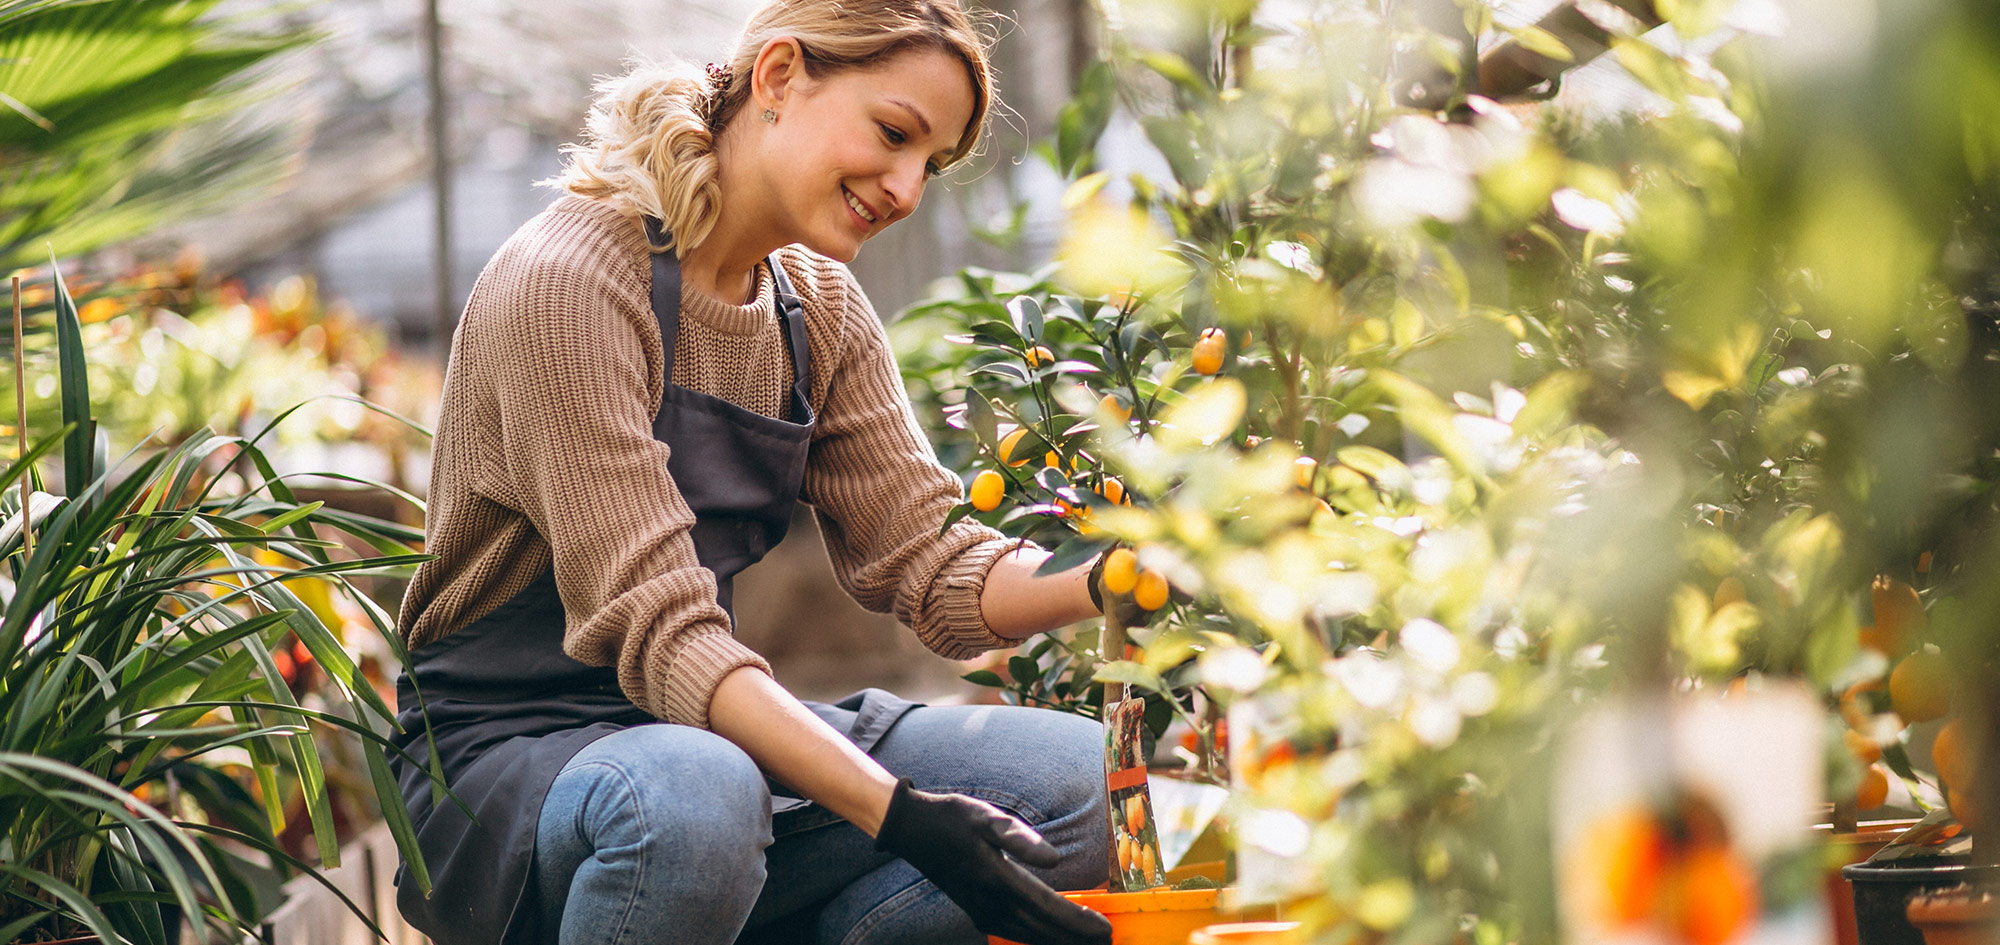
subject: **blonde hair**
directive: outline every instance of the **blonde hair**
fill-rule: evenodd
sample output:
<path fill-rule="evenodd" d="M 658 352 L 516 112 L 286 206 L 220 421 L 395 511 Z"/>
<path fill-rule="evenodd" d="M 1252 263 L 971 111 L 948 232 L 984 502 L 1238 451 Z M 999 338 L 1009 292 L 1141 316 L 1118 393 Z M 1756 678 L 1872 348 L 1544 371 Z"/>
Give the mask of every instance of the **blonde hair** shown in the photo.
<path fill-rule="evenodd" d="M 662 220 L 667 242 L 654 250 L 682 253 L 701 244 L 712 231 L 721 209 L 716 139 L 750 100 L 750 74 L 762 48 L 771 40 L 790 37 L 799 43 L 807 76 L 817 78 L 841 71 L 873 67 L 907 51 L 938 50 L 955 56 L 965 65 L 974 90 L 973 115 L 945 167 L 971 156 L 984 130 L 993 91 L 985 37 L 955 0 L 772 0 L 749 19 L 729 58 L 716 67 L 727 76 L 719 84 L 692 63 L 637 62 L 626 74 L 602 82 L 587 117 L 582 142 L 564 147 L 565 172 L 548 183 L 582 196 L 620 199 L 632 210 Z"/>

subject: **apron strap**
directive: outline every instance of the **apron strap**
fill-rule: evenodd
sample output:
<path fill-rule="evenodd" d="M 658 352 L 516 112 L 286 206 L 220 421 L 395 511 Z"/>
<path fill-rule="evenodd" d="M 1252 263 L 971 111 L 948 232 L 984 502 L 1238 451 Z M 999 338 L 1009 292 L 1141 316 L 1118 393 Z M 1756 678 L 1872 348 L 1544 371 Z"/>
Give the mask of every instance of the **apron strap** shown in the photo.
<path fill-rule="evenodd" d="M 675 359 L 681 290 L 681 272 L 676 250 L 651 253 L 651 306 L 660 327 L 663 356 L 663 376 L 665 384 L 671 385 Z M 665 243 L 666 237 L 660 221 L 647 215 L 644 220 L 646 235 L 651 244 L 655 246 Z"/>
<path fill-rule="evenodd" d="M 663 357 L 663 379 L 671 386 L 677 340 L 681 289 L 681 274 L 677 252 L 652 252 L 651 306 L 660 326 Z M 777 306 L 786 324 L 787 336 L 794 372 L 794 392 L 798 403 L 805 403 L 809 373 L 810 355 L 802 304 L 788 275 L 774 253 L 765 261 L 773 276 Z M 646 215 L 643 219 L 646 236 L 652 245 L 661 245 L 666 239 L 662 222 Z"/>
<path fill-rule="evenodd" d="M 773 253 L 768 262 L 773 275 L 776 300 L 786 322 L 794 369 L 794 389 L 801 402 L 806 399 L 810 362 L 810 351 L 807 338 L 803 306 L 786 271 Z"/>

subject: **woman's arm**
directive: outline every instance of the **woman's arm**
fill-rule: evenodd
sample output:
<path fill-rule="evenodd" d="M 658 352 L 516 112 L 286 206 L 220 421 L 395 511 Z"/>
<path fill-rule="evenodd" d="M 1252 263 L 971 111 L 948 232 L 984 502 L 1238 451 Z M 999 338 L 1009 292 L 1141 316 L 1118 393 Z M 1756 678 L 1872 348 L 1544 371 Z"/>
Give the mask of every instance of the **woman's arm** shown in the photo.
<path fill-rule="evenodd" d="M 716 689 L 709 708 L 710 729 L 741 748 L 772 777 L 864 830 L 871 838 L 879 832 L 896 780 L 880 765 L 797 700 L 764 671 L 746 665 L 726 675 Z"/>
<path fill-rule="evenodd" d="M 981 611 L 987 625 L 999 636 L 1017 640 L 1101 615 L 1088 594 L 1087 581 L 1094 560 L 1052 575 L 1036 576 L 1035 572 L 1051 553 L 1036 547 L 1025 547 L 1011 552 L 997 559 L 988 574 L 980 596 Z"/>

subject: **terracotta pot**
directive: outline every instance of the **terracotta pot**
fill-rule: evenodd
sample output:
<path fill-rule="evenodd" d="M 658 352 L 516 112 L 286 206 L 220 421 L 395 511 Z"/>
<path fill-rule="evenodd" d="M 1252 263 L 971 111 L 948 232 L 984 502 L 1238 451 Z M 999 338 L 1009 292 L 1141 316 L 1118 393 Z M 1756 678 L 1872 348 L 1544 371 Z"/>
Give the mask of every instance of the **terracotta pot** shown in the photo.
<path fill-rule="evenodd" d="M 1917 822 L 1913 819 L 1864 823 L 1854 833 L 1833 833 L 1823 824 L 1819 829 L 1833 861 L 1826 877 L 1827 900 L 1836 945 L 1858 945 L 1852 884 L 1840 873 L 1840 867 L 1864 861 Z"/>
<path fill-rule="evenodd" d="M 1906 914 L 1911 925 L 1921 930 L 1926 945 L 1990 945 L 2000 928 L 1995 919 L 2000 916 L 2000 903 L 1996 903 L 1992 889 L 1955 888 L 1916 896 L 1910 900 Z"/>
<path fill-rule="evenodd" d="M 1224 911 L 1222 890 L 1212 889 L 1183 890 L 1157 889 L 1137 892 L 1117 893 L 1090 891 L 1064 893 L 1065 897 L 1106 916 L 1112 926 L 1112 945 L 1175 945 L 1186 942 L 1193 933 L 1211 925 L 1235 921 L 1275 919 L 1275 907 L 1269 906 L 1239 911 Z M 1017 945 L 1004 938 L 990 937 L 989 945 Z"/>
<path fill-rule="evenodd" d="M 1305 939 L 1299 922 L 1282 921 L 1221 924 L 1209 926 L 1192 934 L 1188 940 L 1188 945 L 1303 945 Z"/>

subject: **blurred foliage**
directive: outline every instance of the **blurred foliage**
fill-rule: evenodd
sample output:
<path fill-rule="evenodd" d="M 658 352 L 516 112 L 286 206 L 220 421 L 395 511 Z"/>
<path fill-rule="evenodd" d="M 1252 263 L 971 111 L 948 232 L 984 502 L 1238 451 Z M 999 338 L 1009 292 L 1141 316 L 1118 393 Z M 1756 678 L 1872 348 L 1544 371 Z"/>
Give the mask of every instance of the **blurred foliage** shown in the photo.
<path fill-rule="evenodd" d="M 1467 32 L 1416 17 L 1421 4 L 1107 1 L 1104 60 L 1088 71 L 1043 156 L 1071 180 L 1059 263 L 1032 275 L 967 271 L 895 327 L 913 398 L 949 424 L 937 433 L 945 460 L 1006 477 L 998 508 L 959 511 L 1055 548 L 1051 568 L 1083 563 L 1115 538 L 1190 596 L 1137 636 L 1136 661 L 1103 654 L 1098 678 L 1137 682 L 1208 726 L 1217 706 L 1260 706 L 1262 749 L 1237 757 L 1240 847 L 1290 851 L 1309 865 L 1309 895 L 1296 906 L 1329 941 L 1551 941 L 1555 934 L 1545 745 L 1602 694 L 1724 689 L 1726 680 L 1798 679 L 1845 707 L 1861 746 L 1828 732 L 1828 793 L 1847 813 L 1872 747 L 1908 777 L 1911 733 L 1888 699 L 1859 695 L 1909 651 L 1941 646 L 1976 725 L 1995 665 L 1995 492 L 2000 189 L 2000 23 L 1978 2 L 1819 5 L 1788 24 L 1711 4 L 1658 4 L 1665 29 L 1604 15 L 1609 52 L 1547 104 L 1494 101 L 1465 70 L 1469 47 L 1504 32 L 1544 46 L 1555 38 L 1499 27 L 1485 7 L 1460 3 Z M 1039 679 L 1068 676 L 1091 630 L 1033 648 L 992 679 L 1027 701 Z M 1159 170 L 1112 173 L 1094 148 L 1112 126 L 1147 139 Z M 1456 91 L 1440 111 L 1406 108 L 1410 50 L 1448 75 Z M 1881 643 L 1876 588 L 1894 578 L 1924 619 L 1892 646 Z M 1813 884 L 1770 881 L 1767 907 Z M 1264 776 L 1277 743 L 1286 776 Z M 1104 499 L 1109 476 L 1132 504 Z"/>
<path fill-rule="evenodd" d="M 81 333 L 92 355 L 87 367 L 93 411 L 112 444 L 121 449 L 177 442 L 205 429 L 250 436 L 283 410 L 288 421 L 270 433 L 282 467 L 285 449 L 318 445 L 367 446 L 388 467 L 388 484 L 404 490 L 406 457 L 429 448 L 421 423 L 433 412 L 442 377 L 435 363 L 408 359 L 391 347 L 385 330 L 342 306 L 324 303 L 310 277 L 289 276 L 256 293 L 237 280 L 213 278 L 190 256 L 172 265 L 144 265 L 104 281 L 78 283 Z M 33 382 L 26 386 L 29 428 L 47 428 L 59 415 L 50 298 L 46 283 L 31 282 L 22 290 L 27 314 L 23 350 Z M 0 422 L 11 428 L 14 415 L 14 385 L 0 389 Z"/>
<path fill-rule="evenodd" d="M 282 5 L 263 4 L 221 13 L 216 0 L 0 0 L 0 268 L 13 268 L 47 257 L 49 245 L 65 256 L 83 253 L 200 210 L 278 174 L 291 137 L 270 115 L 248 118 L 243 106 L 270 94 L 280 83 L 279 54 L 298 47 L 310 37 L 284 22 Z"/>
<path fill-rule="evenodd" d="M 414 835 L 383 752 L 394 714 L 382 692 L 382 663 L 406 661 L 391 615 L 351 583 L 365 574 L 406 577 L 419 561 L 420 530 L 303 501 L 273 466 L 261 444 L 285 414 L 247 437 L 200 432 L 113 462 L 92 414 L 79 311 L 57 274 L 51 273 L 59 415 L 0 476 L 0 797 L 0 941 L 55 940 L 85 931 L 103 942 L 160 945 L 178 939 L 182 919 L 202 938 L 247 939 L 277 902 L 258 899 L 255 875 L 338 865 L 342 815 L 335 795 L 359 792 L 375 800 L 406 856 L 415 857 Z M 357 739 L 365 744 L 346 776 L 326 766 L 320 746 Z M 45 492 L 39 462 L 44 458 L 65 468 L 63 488 Z M 349 653 L 365 636 L 384 657 L 372 668 Z M 373 556 L 344 550 L 344 538 L 378 551 Z M 427 886 L 420 857 L 412 861 L 418 883 Z"/>

